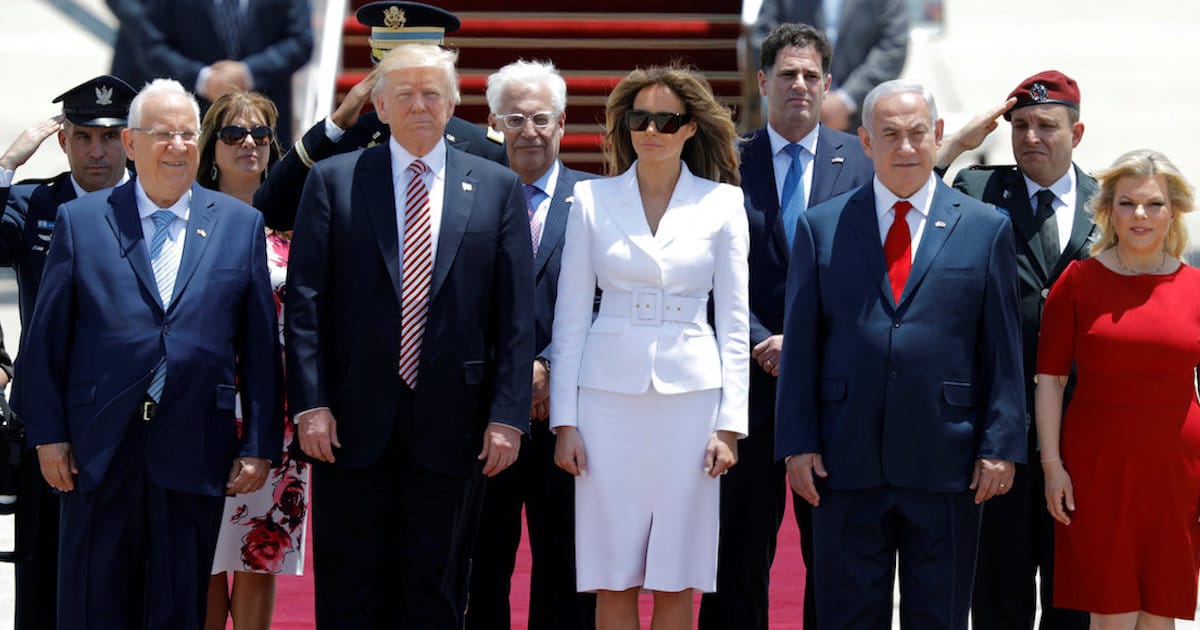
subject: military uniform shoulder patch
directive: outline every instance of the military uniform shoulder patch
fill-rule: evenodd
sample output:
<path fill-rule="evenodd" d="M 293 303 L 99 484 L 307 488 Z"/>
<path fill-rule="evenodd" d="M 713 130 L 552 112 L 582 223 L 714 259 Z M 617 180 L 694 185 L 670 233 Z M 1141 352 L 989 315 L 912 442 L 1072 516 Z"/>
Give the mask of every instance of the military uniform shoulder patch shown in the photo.
<path fill-rule="evenodd" d="M 503 133 L 489 126 L 486 129 L 486 134 L 488 139 L 498 144 L 504 144 L 504 137 Z"/>

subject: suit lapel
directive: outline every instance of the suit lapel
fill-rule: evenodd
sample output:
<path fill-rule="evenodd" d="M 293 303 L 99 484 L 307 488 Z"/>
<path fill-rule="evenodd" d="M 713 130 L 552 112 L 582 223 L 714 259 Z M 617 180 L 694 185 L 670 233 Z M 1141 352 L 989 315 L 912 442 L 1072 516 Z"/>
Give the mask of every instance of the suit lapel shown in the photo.
<path fill-rule="evenodd" d="M 697 188 L 698 178 L 692 174 L 686 164 L 681 164 L 681 173 L 654 237 L 658 249 L 666 248 L 680 233 L 686 233 L 689 223 L 695 220 L 695 214 L 681 208 L 695 205 L 697 201 Z"/>
<path fill-rule="evenodd" d="M 858 249 L 864 257 L 865 267 L 872 283 L 875 283 L 889 305 L 893 305 L 893 297 L 886 266 L 876 213 L 873 187 L 868 183 L 854 192 L 844 207 L 842 220 L 847 221 L 858 242 Z"/>
<path fill-rule="evenodd" d="M 764 224 L 780 260 L 786 262 L 790 260 L 790 250 L 780 214 L 779 201 L 776 185 L 769 135 L 764 126 L 751 140 L 746 152 L 745 164 L 742 170 L 743 178 L 743 187 L 749 195 L 758 195 L 755 205 L 763 210 Z"/>
<path fill-rule="evenodd" d="M 458 251 L 472 211 L 478 182 L 472 175 L 471 169 L 460 163 L 461 152 L 447 149 L 444 195 L 438 241 L 430 288 L 430 303 L 435 298 L 446 277 Z"/>
<path fill-rule="evenodd" d="M 823 125 L 820 129 L 816 153 L 813 163 L 812 190 L 809 194 L 809 199 L 826 200 L 830 198 L 843 169 L 845 162 L 845 147 L 842 141 L 831 136 Z"/>
<path fill-rule="evenodd" d="M 1054 261 L 1045 261 L 1040 236 L 1024 179 L 1019 169 L 1012 169 L 1004 174 L 1001 194 L 1004 201 L 1003 205 L 1009 212 L 1009 216 L 1019 236 L 1020 246 L 1026 249 L 1026 257 L 1036 262 L 1036 269 L 1041 273 L 1044 281 Z"/>
<path fill-rule="evenodd" d="M 555 193 L 550 203 L 543 225 L 541 239 L 537 254 L 534 259 L 534 272 L 536 277 L 540 274 L 558 243 L 564 237 L 570 206 L 573 202 L 573 188 L 576 181 L 576 175 L 560 163 L 559 168 L 559 174 L 555 187 Z"/>
<path fill-rule="evenodd" d="M 390 150 L 387 143 L 365 150 L 359 159 L 355 171 L 354 194 L 359 195 L 358 202 L 365 208 L 394 290 L 398 304 L 401 299 L 402 291 L 397 222 L 397 214 L 391 168 Z"/>
<path fill-rule="evenodd" d="M 189 220 L 184 228 L 185 238 L 176 280 L 167 312 L 177 302 L 197 268 L 210 240 L 208 235 L 212 233 L 218 216 L 215 210 L 216 198 L 212 193 L 197 184 L 193 184 L 191 201 L 189 211 Z"/>
<path fill-rule="evenodd" d="M 597 199 L 596 202 L 605 206 L 608 213 L 633 245 L 640 249 L 652 258 L 657 259 L 658 247 L 655 242 L 655 237 L 651 234 L 644 210 L 637 184 L 636 163 L 624 173 L 616 178 L 615 182 L 618 187 L 617 194 L 610 200 Z"/>
<path fill-rule="evenodd" d="M 1095 228 L 1091 215 L 1087 208 L 1087 204 L 1096 192 L 1097 188 L 1095 180 L 1076 166 L 1072 166 L 1076 171 L 1076 190 L 1074 216 L 1072 226 L 1072 231 L 1066 247 L 1053 268 L 1051 278 L 1057 278 L 1070 262 L 1080 257 L 1080 251 L 1088 245 L 1092 234 Z"/>
<path fill-rule="evenodd" d="M 944 245 L 948 237 L 953 231 L 960 217 L 960 213 L 955 203 L 945 201 L 945 196 L 950 190 L 939 179 L 936 184 L 930 209 L 913 263 L 903 291 L 899 305 L 903 305 L 913 295 Z"/>
<path fill-rule="evenodd" d="M 151 302 L 162 311 L 161 301 L 157 299 L 158 291 L 150 261 L 148 246 L 146 245 L 134 193 L 134 182 L 130 182 L 113 190 L 108 199 L 109 205 L 106 218 L 118 241 L 122 255 L 129 263 L 142 286 L 151 295 L 155 297 Z"/>

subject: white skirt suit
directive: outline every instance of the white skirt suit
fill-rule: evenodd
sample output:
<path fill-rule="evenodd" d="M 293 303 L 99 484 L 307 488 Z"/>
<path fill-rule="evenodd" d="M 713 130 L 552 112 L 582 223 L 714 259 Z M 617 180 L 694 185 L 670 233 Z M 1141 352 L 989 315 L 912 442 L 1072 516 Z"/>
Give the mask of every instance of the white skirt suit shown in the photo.
<path fill-rule="evenodd" d="M 651 234 L 639 195 L 635 165 L 616 178 L 588 180 L 576 184 L 564 245 L 553 331 L 550 427 L 577 426 L 586 454 L 586 474 L 575 479 L 577 588 L 581 591 L 620 590 L 636 587 L 673 592 L 691 588 L 710 592 L 715 590 L 719 515 L 719 481 L 704 472 L 705 449 L 713 430 L 730 430 L 743 436 L 748 432 L 747 397 L 749 366 L 748 300 L 748 229 L 741 189 L 693 176 L 685 165 L 656 234 Z M 600 312 L 593 321 L 594 287 L 604 290 Z M 714 301 L 715 329 L 707 321 L 709 291 Z"/>

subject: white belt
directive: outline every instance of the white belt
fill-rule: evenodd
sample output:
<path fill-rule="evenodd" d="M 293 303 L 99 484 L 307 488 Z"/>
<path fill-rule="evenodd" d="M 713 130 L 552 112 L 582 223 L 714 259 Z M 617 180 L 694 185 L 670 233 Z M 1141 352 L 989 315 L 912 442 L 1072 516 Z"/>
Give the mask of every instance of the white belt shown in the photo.
<path fill-rule="evenodd" d="M 642 325 L 646 326 L 659 325 L 664 321 L 701 324 L 707 324 L 707 297 L 664 295 L 661 288 L 636 288 L 631 291 L 603 291 L 599 314 L 605 316 L 628 317 L 633 325 Z"/>

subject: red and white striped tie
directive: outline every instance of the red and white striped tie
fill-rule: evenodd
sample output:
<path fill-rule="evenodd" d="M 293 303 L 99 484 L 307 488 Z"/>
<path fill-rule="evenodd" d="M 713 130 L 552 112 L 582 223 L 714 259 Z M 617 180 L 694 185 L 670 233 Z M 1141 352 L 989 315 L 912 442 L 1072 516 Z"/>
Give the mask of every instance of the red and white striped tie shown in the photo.
<path fill-rule="evenodd" d="M 425 163 L 415 159 L 406 170 L 412 175 L 406 193 L 406 198 L 402 269 L 403 276 L 401 338 L 399 361 L 399 374 L 409 387 L 415 389 L 417 385 L 421 345 L 427 319 L 430 281 L 432 268 L 429 190 L 421 177 L 430 169 Z"/>

